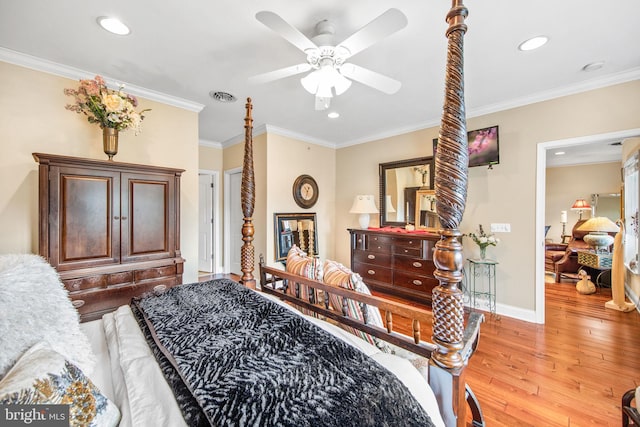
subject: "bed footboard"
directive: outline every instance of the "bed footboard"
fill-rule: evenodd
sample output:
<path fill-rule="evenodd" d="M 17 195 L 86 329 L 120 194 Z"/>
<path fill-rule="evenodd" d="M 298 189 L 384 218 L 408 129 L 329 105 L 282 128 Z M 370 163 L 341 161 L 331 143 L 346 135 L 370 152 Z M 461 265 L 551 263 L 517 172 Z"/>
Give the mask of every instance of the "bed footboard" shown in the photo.
<path fill-rule="evenodd" d="M 276 296 L 282 300 L 315 313 L 322 317 L 331 321 L 357 329 L 416 354 L 429 359 L 429 384 L 436 395 L 443 417 L 448 425 L 455 425 L 457 421 L 451 424 L 452 415 L 465 417 L 466 411 L 465 402 L 467 402 L 473 416 L 474 426 L 484 425 L 479 405 L 473 394 L 464 381 L 464 371 L 468 361 L 478 345 L 480 324 L 483 320 L 483 315 L 474 311 L 469 314 L 464 331 L 463 346 L 459 353 L 464 362 L 463 366 L 447 369 L 433 362 L 432 354 L 440 350 L 438 345 L 421 339 L 421 333 L 429 333 L 433 322 L 433 312 L 398 302 L 337 287 L 274 268 L 265 266 L 262 260 L 259 265 L 260 275 L 260 291 Z M 328 293 L 337 295 L 365 304 L 377 307 L 381 312 L 385 328 L 380 328 L 347 316 L 342 311 L 336 310 L 329 303 Z M 393 319 L 395 315 L 410 319 L 412 324 L 412 338 L 394 331 Z M 299 290 L 301 286 L 309 287 L 309 299 L 301 299 Z"/>

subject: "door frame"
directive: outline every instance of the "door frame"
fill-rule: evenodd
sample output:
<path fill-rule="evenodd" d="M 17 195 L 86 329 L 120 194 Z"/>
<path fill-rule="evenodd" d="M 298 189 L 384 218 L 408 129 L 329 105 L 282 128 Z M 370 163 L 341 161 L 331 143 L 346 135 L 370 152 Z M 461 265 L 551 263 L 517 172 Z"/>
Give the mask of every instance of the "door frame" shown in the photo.
<path fill-rule="evenodd" d="M 212 216 L 213 220 L 212 231 L 212 251 L 213 257 L 212 262 L 213 270 L 213 274 L 222 273 L 221 256 L 221 250 L 222 246 L 221 237 L 221 230 L 219 193 L 220 183 L 220 176 L 218 171 L 199 169 L 198 174 L 201 175 L 210 175 L 212 178 L 213 187 L 212 196 Z M 202 202 L 200 193 L 199 195 L 199 203 Z"/>
<path fill-rule="evenodd" d="M 240 173 L 242 173 L 242 166 L 224 171 L 224 238 L 223 236 L 224 244 L 224 266 L 223 271 L 228 274 L 231 270 L 231 240 L 230 236 L 231 232 L 231 223 L 230 180 L 230 175 Z"/>
<path fill-rule="evenodd" d="M 636 137 L 640 135 L 640 128 L 636 128 L 613 132 L 572 138 L 542 142 L 537 144 L 536 185 L 536 196 L 535 204 L 536 208 L 535 221 L 535 237 L 536 241 L 535 260 L 535 322 L 541 324 L 545 324 L 545 282 L 544 259 L 545 242 L 544 237 L 546 194 L 546 154 L 547 150 L 556 149 L 562 147 L 609 141 L 621 141 L 628 138 Z M 622 158 L 620 160 L 622 168 Z"/>

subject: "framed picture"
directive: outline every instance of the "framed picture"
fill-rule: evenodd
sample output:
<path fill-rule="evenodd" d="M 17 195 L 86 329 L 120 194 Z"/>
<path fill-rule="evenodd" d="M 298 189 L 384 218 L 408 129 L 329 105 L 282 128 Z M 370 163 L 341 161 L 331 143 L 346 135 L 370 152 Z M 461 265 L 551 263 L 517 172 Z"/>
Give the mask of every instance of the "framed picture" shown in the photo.
<path fill-rule="evenodd" d="M 274 213 L 274 227 L 275 257 L 275 261 L 286 261 L 287 255 L 293 245 L 297 246 L 311 256 L 318 256 L 317 241 L 317 221 L 315 213 Z"/>

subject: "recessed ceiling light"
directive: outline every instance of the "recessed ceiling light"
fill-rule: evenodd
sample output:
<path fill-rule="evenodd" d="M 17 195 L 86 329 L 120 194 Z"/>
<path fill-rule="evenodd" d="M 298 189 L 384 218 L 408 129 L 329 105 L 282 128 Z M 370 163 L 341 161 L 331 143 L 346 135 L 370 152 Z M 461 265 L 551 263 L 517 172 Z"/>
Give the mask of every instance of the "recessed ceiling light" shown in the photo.
<path fill-rule="evenodd" d="M 553 154 L 557 155 L 563 155 L 566 153 L 563 151 L 558 151 Z"/>
<path fill-rule="evenodd" d="M 329 114 L 328 112 L 328 117 L 332 119 L 338 118 L 341 115 L 337 112 L 330 112 Z"/>
<path fill-rule="evenodd" d="M 130 34 L 130 30 L 123 22 L 116 18 L 102 16 L 104 17 L 98 17 L 97 20 L 98 24 L 104 29 L 114 34 L 121 35 L 126 35 Z"/>
<path fill-rule="evenodd" d="M 542 46 L 548 42 L 549 38 L 545 36 L 541 35 L 540 36 L 536 36 L 525 41 L 521 43 L 518 47 L 519 50 L 524 51 L 528 51 L 536 49 Z"/>
<path fill-rule="evenodd" d="M 600 69 L 604 66 L 605 62 L 606 61 L 598 61 L 590 63 L 582 67 L 582 70 L 586 72 L 594 71 Z"/>
<path fill-rule="evenodd" d="M 238 99 L 232 94 L 227 92 L 221 91 L 213 91 L 213 90 L 209 92 L 210 97 L 211 97 L 215 100 L 222 103 L 231 103 L 236 101 Z"/>

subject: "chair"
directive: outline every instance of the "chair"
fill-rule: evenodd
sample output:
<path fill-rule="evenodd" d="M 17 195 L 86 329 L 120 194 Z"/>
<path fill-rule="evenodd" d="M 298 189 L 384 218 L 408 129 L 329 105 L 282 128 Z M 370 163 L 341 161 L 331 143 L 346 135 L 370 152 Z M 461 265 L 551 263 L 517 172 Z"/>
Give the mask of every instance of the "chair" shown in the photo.
<path fill-rule="evenodd" d="M 631 405 L 632 401 L 634 401 L 636 396 L 636 389 L 629 390 L 623 395 L 621 407 L 622 407 L 622 426 L 625 427 L 632 425 L 640 426 L 640 414 L 636 408 L 636 407 Z M 628 423 L 633 420 L 633 424 Z"/>
<path fill-rule="evenodd" d="M 578 263 L 578 251 L 589 250 L 589 245 L 582 239 L 588 232 L 577 230 L 587 219 L 576 221 L 576 224 L 572 227 L 571 240 L 567 243 L 549 243 L 545 244 L 545 270 L 556 274 L 556 280 L 560 280 L 561 276 L 565 274 L 570 275 L 577 274 L 580 267 Z"/>

